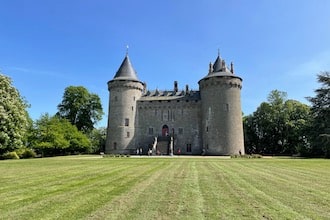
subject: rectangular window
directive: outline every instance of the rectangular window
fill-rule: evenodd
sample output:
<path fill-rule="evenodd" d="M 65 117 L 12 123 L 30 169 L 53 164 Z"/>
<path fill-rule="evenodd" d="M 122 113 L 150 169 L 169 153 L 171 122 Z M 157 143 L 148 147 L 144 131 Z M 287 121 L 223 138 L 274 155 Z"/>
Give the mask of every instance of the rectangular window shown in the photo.
<path fill-rule="evenodd" d="M 125 118 L 125 126 L 129 126 L 129 119 L 127 118 Z"/>
<path fill-rule="evenodd" d="M 226 103 L 222 106 L 224 106 L 224 111 L 228 112 L 229 110 L 229 105 L 230 104 Z"/>
<path fill-rule="evenodd" d="M 178 128 L 178 132 L 180 136 L 181 135 L 183 134 L 183 128 Z"/>
<path fill-rule="evenodd" d="M 125 133 L 127 134 L 126 137 L 129 138 L 130 136 L 130 132 Z"/>
<path fill-rule="evenodd" d="M 154 133 L 153 128 L 151 127 L 149 127 L 148 132 L 149 135 L 153 135 Z"/>
<path fill-rule="evenodd" d="M 167 111 L 163 111 L 163 116 L 162 121 L 168 121 L 168 112 Z"/>
<path fill-rule="evenodd" d="M 117 143 L 115 141 L 113 144 L 113 149 L 116 150 L 117 148 Z"/>

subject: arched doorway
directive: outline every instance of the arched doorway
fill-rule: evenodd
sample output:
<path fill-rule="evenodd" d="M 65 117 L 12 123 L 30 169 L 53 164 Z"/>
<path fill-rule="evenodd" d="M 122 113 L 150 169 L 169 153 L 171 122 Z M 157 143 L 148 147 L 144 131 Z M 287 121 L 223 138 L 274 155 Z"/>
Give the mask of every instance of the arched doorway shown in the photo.
<path fill-rule="evenodd" d="M 168 136 L 169 134 L 169 129 L 167 125 L 163 125 L 162 130 L 162 136 Z"/>

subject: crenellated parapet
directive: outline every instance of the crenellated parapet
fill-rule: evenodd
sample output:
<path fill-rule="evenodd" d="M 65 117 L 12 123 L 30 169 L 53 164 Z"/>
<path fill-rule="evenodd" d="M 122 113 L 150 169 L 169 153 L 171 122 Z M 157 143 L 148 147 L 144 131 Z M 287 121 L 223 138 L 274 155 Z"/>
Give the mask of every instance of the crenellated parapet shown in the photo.
<path fill-rule="evenodd" d="M 144 91 L 145 86 L 144 85 L 143 83 L 139 81 L 125 80 L 112 80 L 108 82 L 108 90 L 110 91 L 112 89 L 119 88 L 134 89 L 142 91 L 140 92 Z"/>
<path fill-rule="evenodd" d="M 232 88 L 242 89 L 242 82 L 241 78 L 237 77 L 236 77 L 216 76 L 215 77 L 209 78 L 205 78 L 205 79 L 200 81 L 200 89 L 203 89 L 207 87 L 217 87 Z"/>

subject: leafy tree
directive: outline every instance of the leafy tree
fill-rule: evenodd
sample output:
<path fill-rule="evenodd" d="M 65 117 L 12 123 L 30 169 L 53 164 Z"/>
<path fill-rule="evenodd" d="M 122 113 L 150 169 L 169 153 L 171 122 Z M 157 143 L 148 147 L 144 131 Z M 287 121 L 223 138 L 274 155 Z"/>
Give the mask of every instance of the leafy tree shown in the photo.
<path fill-rule="evenodd" d="M 24 143 L 24 139 L 29 121 L 29 117 L 26 109 L 28 106 L 27 102 L 22 98 L 19 92 L 12 84 L 12 80 L 8 77 L 4 75 L 0 74 L 0 155 L 5 153 L 10 152 L 23 147 Z"/>
<path fill-rule="evenodd" d="M 297 153 L 300 146 L 300 148 L 306 145 L 306 128 L 309 122 L 309 107 L 306 105 L 294 100 L 287 100 L 287 93 L 276 90 L 272 90 L 268 97 L 268 102 L 263 102 L 253 114 L 245 117 L 243 122 L 244 126 L 246 151 L 249 153 L 276 154 L 290 154 Z"/>
<path fill-rule="evenodd" d="M 98 153 L 103 152 L 105 151 L 106 135 L 106 128 L 102 127 L 102 128 L 93 129 L 88 135 L 90 139 L 92 147 L 92 152 L 90 153 Z"/>
<path fill-rule="evenodd" d="M 50 117 L 47 113 L 37 120 L 34 126 L 33 133 L 30 140 L 31 144 L 35 148 L 38 153 L 41 153 L 46 156 L 61 155 L 79 153 L 89 153 L 91 149 L 91 144 L 87 136 L 83 132 L 78 131 L 77 127 L 73 125 L 66 119 L 61 118 L 57 116 Z"/>
<path fill-rule="evenodd" d="M 321 87 L 315 90 L 316 96 L 307 98 L 312 104 L 311 112 L 312 112 L 313 121 L 311 127 L 312 151 L 313 154 L 321 155 L 322 154 L 330 159 L 330 72 L 323 72 L 317 75 L 318 82 L 321 84 Z"/>
<path fill-rule="evenodd" d="M 311 122 L 310 107 L 295 100 L 286 100 L 284 107 L 284 114 L 286 115 L 285 122 L 285 137 L 286 143 L 284 146 L 284 152 L 292 154 L 298 153 L 305 156 L 310 152 L 310 142 L 308 138 L 309 128 Z"/>
<path fill-rule="evenodd" d="M 76 125 L 79 131 L 89 132 L 93 129 L 95 124 L 102 119 L 103 112 L 101 102 L 99 96 L 95 94 L 91 93 L 85 88 L 81 86 L 70 86 L 65 89 L 62 102 L 58 106 L 58 115 L 69 120 L 71 124 Z"/>

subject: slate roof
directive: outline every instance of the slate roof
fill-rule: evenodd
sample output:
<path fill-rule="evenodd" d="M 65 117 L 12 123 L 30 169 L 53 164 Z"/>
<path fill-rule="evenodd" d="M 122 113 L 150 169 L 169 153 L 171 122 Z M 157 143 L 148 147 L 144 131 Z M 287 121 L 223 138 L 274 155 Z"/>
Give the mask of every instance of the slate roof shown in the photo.
<path fill-rule="evenodd" d="M 215 63 L 214 61 L 213 69 L 213 72 L 217 72 L 221 70 L 222 61 L 219 55 L 218 54 L 218 58 L 217 56 Z"/>
<path fill-rule="evenodd" d="M 200 92 L 191 90 L 187 92 L 182 90 L 183 91 L 174 92 L 176 91 L 169 91 L 165 90 L 165 91 L 154 90 L 152 91 L 148 91 L 142 95 L 142 97 L 138 100 L 141 101 L 166 101 L 177 100 L 192 101 L 196 101 L 200 100 Z"/>
<path fill-rule="evenodd" d="M 225 61 L 221 59 L 219 55 L 218 56 L 216 59 L 216 60 L 213 65 L 213 71 L 208 73 L 209 74 L 204 77 L 199 81 L 213 77 L 223 77 L 238 78 L 242 80 L 242 79 L 231 72 L 227 66 L 223 66 L 224 62 Z"/>
<path fill-rule="evenodd" d="M 129 55 L 126 55 L 121 65 L 116 73 L 113 80 L 138 80 L 138 78 L 136 72 L 133 67 L 128 56 Z"/>

